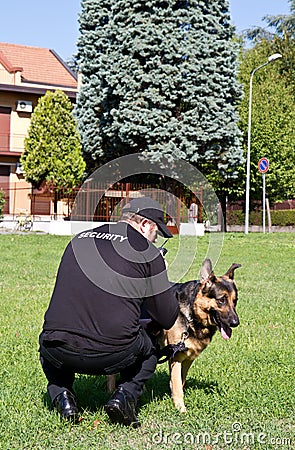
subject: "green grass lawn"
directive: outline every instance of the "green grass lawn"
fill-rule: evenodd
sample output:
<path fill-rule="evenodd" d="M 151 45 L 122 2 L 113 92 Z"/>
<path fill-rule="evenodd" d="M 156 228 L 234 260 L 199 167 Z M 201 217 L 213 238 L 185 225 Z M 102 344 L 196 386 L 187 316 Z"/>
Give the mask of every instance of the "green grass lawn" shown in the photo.
<path fill-rule="evenodd" d="M 241 323 L 229 341 L 224 341 L 218 332 L 211 344 L 194 363 L 189 373 L 185 392 L 186 414 L 181 414 L 174 409 L 169 393 L 167 364 L 160 365 L 140 401 L 138 415 L 143 426 L 137 430 L 110 424 L 102 408 L 108 398 L 104 377 L 77 376 L 75 383 L 79 406 L 84 419 L 79 425 L 64 424 L 49 407 L 45 379 L 38 360 L 38 336 L 42 326 L 44 313 L 48 305 L 60 259 L 69 237 L 30 234 L 24 235 L 9 234 L 0 236 L 1 256 L 0 350 L 1 354 L 0 381 L 0 445 L 2 450 L 39 449 L 123 449 L 202 449 L 207 450 L 280 449 L 295 448 L 294 344 L 295 340 L 295 306 L 294 283 L 295 237 L 292 233 L 278 234 L 225 234 L 221 255 L 216 266 L 216 274 L 222 275 L 234 261 L 243 265 L 234 273 L 239 290 L 238 311 Z M 181 274 L 184 280 L 197 278 L 201 263 L 207 251 L 209 239 L 208 235 L 197 240 L 190 237 L 181 238 L 181 245 L 176 237 L 167 244 L 170 279 L 177 280 Z M 196 249 L 194 260 L 186 261 L 186 254 L 193 254 Z"/>

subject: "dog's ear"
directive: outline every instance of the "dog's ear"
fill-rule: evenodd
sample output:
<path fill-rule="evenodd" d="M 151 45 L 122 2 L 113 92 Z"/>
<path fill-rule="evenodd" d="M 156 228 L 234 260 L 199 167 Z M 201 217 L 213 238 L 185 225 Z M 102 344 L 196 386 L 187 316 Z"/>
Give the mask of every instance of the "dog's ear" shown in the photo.
<path fill-rule="evenodd" d="M 205 283 L 205 288 L 210 288 L 215 280 L 216 278 L 213 271 L 212 267 L 212 263 L 210 259 L 208 258 L 206 258 L 203 262 L 203 263 L 200 270 L 201 282 Z"/>
<path fill-rule="evenodd" d="M 225 272 L 224 276 L 228 276 L 229 278 L 233 280 L 234 278 L 234 273 L 235 269 L 239 268 L 240 266 L 241 268 L 241 264 L 233 263 L 226 273 Z"/>

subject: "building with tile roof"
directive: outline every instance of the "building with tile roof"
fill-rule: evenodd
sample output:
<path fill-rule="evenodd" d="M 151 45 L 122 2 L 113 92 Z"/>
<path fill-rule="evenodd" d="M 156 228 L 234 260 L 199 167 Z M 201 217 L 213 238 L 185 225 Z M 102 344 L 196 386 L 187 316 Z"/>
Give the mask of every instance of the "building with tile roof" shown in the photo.
<path fill-rule="evenodd" d="M 78 90 L 78 81 L 76 76 L 54 50 L 42 48 L 0 42 L 0 188 L 6 192 L 5 214 L 16 214 L 21 210 L 31 211 L 31 185 L 25 181 L 19 161 L 24 148 L 24 140 L 29 128 L 31 115 L 40 97 L 48 91 L 63 90 L 70 99 L 75 103 Z M 50 199 L 43 200 L 35 207 L 35 213 L 50 213 Z"/>

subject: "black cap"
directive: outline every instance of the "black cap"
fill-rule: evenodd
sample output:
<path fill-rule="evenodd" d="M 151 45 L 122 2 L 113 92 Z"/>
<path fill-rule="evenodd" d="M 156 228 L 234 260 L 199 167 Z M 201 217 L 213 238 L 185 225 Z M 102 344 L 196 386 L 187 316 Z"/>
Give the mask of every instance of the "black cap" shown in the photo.
<path fill-rule="evenodd" d="M 161 206 L 158 202 L 154 200 L 149 197 L 139 197 L 132 200 L 123 207 L 122 213 L 129 212 L 135 213 L 152 221 L 157 224 L 159 230 L 163 236 L 169 238 L 174 237 L 166 226 L 164 222 L 164 215 L 163 210 Z"/>

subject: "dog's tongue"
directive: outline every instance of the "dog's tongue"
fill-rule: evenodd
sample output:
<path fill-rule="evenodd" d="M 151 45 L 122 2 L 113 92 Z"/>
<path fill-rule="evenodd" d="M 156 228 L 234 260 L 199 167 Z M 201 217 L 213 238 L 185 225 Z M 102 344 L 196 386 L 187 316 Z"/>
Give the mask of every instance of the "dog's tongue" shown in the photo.
<path fill-rule="evenodd" d="M 232 329 L 229 327 L 222 325 L 220 330 L 222 338 L 226 340 L 230 339 L 232 333 Z"/>

